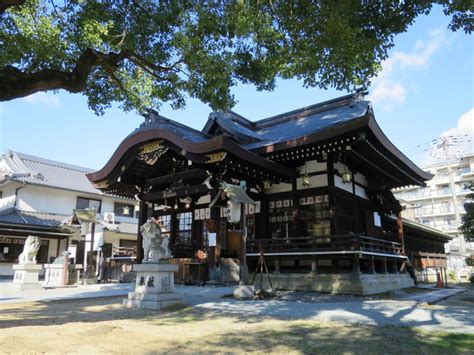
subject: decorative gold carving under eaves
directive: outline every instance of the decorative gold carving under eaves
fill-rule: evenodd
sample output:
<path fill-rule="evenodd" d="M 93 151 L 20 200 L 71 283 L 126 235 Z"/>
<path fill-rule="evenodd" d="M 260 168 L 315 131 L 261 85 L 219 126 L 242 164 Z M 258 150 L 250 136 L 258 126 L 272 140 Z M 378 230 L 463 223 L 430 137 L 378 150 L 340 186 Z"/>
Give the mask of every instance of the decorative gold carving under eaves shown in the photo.
<path fill-rule="evenodd" d="M 166 153 L 169 147 L 164 146 L 164 140 L 160 140 L 156 141 L 142 145 L 139 149 L 139 153 L 137 158 L 142 161 L 149 165 L 154 165 L 161 156 Z"/>
<path fill-rule="evenodd" d="M 227 154 L 227 152 L 217 152 L 219 153 L 207 154 L 206 153 L 206 157 L 207 159 L 205 163 L 212 163 L 219 162 L 224 160 Z"/>

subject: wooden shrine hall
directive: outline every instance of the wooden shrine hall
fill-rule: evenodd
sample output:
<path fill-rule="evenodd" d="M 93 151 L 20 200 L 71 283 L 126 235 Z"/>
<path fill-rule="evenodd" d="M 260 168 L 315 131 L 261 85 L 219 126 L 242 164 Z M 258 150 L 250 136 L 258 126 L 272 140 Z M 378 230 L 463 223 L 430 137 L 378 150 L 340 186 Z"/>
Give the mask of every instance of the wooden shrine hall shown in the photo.
<path fill-rule="evenodd" d="M 363 294 L 379 292 L 411 286 L 413 281 L 405 270 L 411 262 L 407 255 L 442 254 L 448 238 L 437 232 L 433 237 L 426 228 L 415 233 L 416 243 L 410 242 L 411 231 L 418 231 L 412 222 L 405 233 L 400 206 L 390 190 L 411 185 L 422 185 L 432 177 L 414 164 L 391 143 L 375 121 L 371 103 L 364 100 L 362 91 L 335 99 L 258 121 L 251 121 L 231 111 L 212 113 L 203 129 L 199 131 L 149 111 L 143 124 L 124 139 L 105 166 L 88 177 L 94 186 L 106 193 L 140 199 L 140 225 L 153 216 L 158 219 L 164 233 L 169 235 L 174 259 L 208 265 L 205 274 L 213 281 L 226 282 L 239 281 L 238 267 L 254 272 L 261 251 L 270 270 L 273 285 L 280 288 Z M 251 203 L 242 203 L 240 220 L 231 224 L 226 194 L 222 190 L 223 184 L 241 189 Z"/>

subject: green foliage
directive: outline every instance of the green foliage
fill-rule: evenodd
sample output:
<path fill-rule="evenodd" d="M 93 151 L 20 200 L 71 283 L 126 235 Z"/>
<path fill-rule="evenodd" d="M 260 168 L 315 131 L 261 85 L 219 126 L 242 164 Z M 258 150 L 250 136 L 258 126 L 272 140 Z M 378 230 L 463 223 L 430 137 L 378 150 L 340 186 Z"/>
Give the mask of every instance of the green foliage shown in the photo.
<path fill-rule="evenodd" d="M 239 82 L 253 84 L 260 90 L 273 90 L 276 78 L 300 78 L 307 87 L 329 88 L 350 90 L 361 85 L 368 85 L 372 77 L 379 71 L 396 34 L 404 32 L 417 16 L 429 13 L 434 3 L 443 6 L 446 14 L 452 18 L 450 29 L 471 32 L 473 25 L 469 1 L 340 1 L 336 2 L 267 0 L 253 1 L 234 0 L 205 2 L 194 0 L 155 1 L 151 0 L 97 1 L 73 0 L 26 0 L 23 4 L 0 9 L 0 100 L 9 100 L 39 91 L 64 89 L 73 92 L 82 92 L 87 96 L 90 108 L 100 114 L 114 102 L 119 102 L 124 110 L 136 109 L 142 111 L 168 101 L 175 108 L 182 108 L 188 95 L 210 104 L 213 109 L 228 109 L 236 103 L 230 89 Z"/>
<path fill-rule="evenodd" d="M 474 242 L 474 183 L 470 183 L 466 186 L 472 191 L 467 197 L 469 202 L 465 202 L 464 206 L 466 213 L 462 217 L 462 223 L 459 229 L 467 242 Z"/>
<path fill-rule="evenodd" d="M 449 279 L 454 282 L 457 281 L 457 275 L 455 271 L 456 270 L 450 270 L 448 274 Z"/>

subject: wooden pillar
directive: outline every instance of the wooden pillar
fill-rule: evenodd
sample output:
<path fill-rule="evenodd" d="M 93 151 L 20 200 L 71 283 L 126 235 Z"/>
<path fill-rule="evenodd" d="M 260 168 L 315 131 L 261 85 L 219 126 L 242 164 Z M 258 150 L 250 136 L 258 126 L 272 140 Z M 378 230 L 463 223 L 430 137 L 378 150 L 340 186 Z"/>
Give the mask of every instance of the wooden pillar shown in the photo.
<path fill-rule="evenodd" d="M 373 255 L 372 255 L 370 259 L 370 263 L 371 273 L 375 274 L 376 273 L 375 266 L 375 259 Z"/>
<path fill-rule="evenodd" d="M 398 275 L 399 272 L 397 260 L 394 260 L 393 262 L 395 273 L 397 273 Z"/>
<path fill-rule="evenodd" d="M 262 192 L 262 197 L 260 207 L 260 223 L 261 221 L 259 228 L 256 230 L 256 234 L 255 239 L 266 239 L 271 238 L 269 224 L 269 203 L 267 198 Z"/>
<path fill-rule="evenodd" d="M 388 273 L 387 270 L 387 262 L 386 257 L 383 257 L 382 260 L 382 273 L 388 274 L 386 273 Z"/>
<path fill-rule="evenodd" d="M 359 254 L 355 254 L 353 255 L 352 264 L 352 272 L 356 273 L 360 273 L 361 272 L 360 267 Z"/>
<path fill-rule="evenodd" d="M 355 186 L 354 175 L 353 171 L 351 169 L 351 175 L 352 189 L 353 207 L 354 227 L 354 233 L 358 233 L 359 231 L 358 211 L 357 203 L 357 199 Z"/>
<path fill-rule="evenodd" d="M 279 274 L 280 272 L 280 259 L 278 258 L 275 259 L 275 265 L 274 263 L 275 268 L 274 272 L 275 274 Z"/>
<path fill-rule="evenodd" d="M 400 242 L 402 246 L 402 251 L 403 255 L 407 255 L 405 253 L 404 233 L 403 227 L 402 216 L 401 210 L 400 210 L 397 215 L 397 229 Z"/>
<path fill-rule="evenodd" d="M 337 217 L 336 208 L 337 204 L 336 203 L 334 175 L 334 165 L 332 155 L 328 154 L 328 158 L 326 162 L 326 170 L 328 182 L 329 207 L 332 212 L 330 216 L 330 221 L 331 235 L 336 235 L 338 227 L 337 226 Z"/>
<path fill-rule="evenodd" d="M 241 257 L 240 276 L 240 280 L 239 285 L 248 285 L 248 270 L 246 254 L 247 228 L 246 222 L 245 203 L 241 203 L 241 231 L 242 229 L 241 236 Z"/>
<path fill-rule="evenodd" d="M 313 276 L 317 274 L 317 260 L 315 259 L 313 259 L 311 263 L 311 270 L 310 275 L 314 275 Z"/>
<path fill-rule="evenodd" d="M 139 209 L 137 239 L 137 245 L 136 262 L 137 264 L 141 264 L 144 257 L 143 244 L 143 239 L 142 235 L 140 231 L 140 227 L 147 221 L 148 217 L 148 203 L 144 201 L 140 201 L 139 205 Z"/>
<path fill-rule="evenodd" d="M 217 264 L 219 261 L 220 251 L 221 229 L 219 224 L 220 214 L 220 207 L 215 206 L 210 208 L 210 220 L 206 220 L 208 232 L 212 233 L 216 233 L 216 246 L 209 246 L 208 250 L 209 270 L 209 283 L 213 284 L 220 283 L 220 278 L 217 273 Z M 210 199 L 213 201 L 218 191 L 212 189 Z"/>
<path fill-rule="evenodd" d="M 56 257 L 59 257 L 60 255 L 60 251 L 61 239 L 58 238 L 56 241 L 57 241 L 56 253 Z"/>
<path fill-rule="evenodd" d="M 445 284 L 446 288 L 448 285 L 448 279 L 446 271 L 446 266 L 444 266 L 443 271 L 444 269 Z"/>

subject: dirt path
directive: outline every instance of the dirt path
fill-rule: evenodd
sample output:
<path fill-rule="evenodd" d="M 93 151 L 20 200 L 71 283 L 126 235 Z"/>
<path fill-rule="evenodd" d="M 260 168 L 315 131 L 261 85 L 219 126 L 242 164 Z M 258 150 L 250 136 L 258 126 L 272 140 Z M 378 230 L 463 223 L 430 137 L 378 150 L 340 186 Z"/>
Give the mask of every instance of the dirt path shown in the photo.
<path fill-rule="evenodd" d="M 245 318 L 208 312 L 195 308 L 189 308 L 163 313 L 145 310 L 125 309 L 121 307 L 121 298 L 108 298 L 71 301 L 41 302 L 5 305 L 0 308 L 0 352 L 23 352 L 122 353 L 158 353 L 219 352 L 240 353 L 244 352 L 309 353 L 319 352 L 328 353 L 409 353 L 416 349 L 418 353 L 442 354 L 451 351 L 468 353 L 474 344 L 474 336 L 439 332 L 421 333 L 409 327 L 377 326 L 343 326 L 322 321 L 306 320 L 282 320 L 249 316 Z"/>

